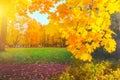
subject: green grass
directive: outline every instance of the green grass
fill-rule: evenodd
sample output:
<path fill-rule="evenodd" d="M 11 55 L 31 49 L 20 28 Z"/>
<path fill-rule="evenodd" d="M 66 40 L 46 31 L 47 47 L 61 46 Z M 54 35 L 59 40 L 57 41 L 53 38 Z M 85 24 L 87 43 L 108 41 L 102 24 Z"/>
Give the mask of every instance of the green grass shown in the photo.
<path fill-rule="evenodd" d="M 11 48 L 7 49 L 5 50 L 7 51 L 0 53 L 0 63 L 17 63 L 24 64 L 29 63 L 27 64 L 32 63 L 74 63 L 75 59 L 74 60 L 71 56 L 73 55 L 65 48 Z M 111 55 L 106 53 L 107 54 L 103 54 L 103 52 L 97 51 L 99 52 L 95 52 L 98 54 L 93 53 L 95 54 L 92 54 L 93 58 L 93 60 L 111 60 L 116 59 L 116 56 Z"/>
<path fill-rule="evenodd" d="M 0 54 L 0 63 L 19 63 L 23 64 L 28 63 L 69 63 L 71 60 L 71 55 L 73 55 L 69 52 L 68 52 L 66 48 L 13 48 L 9 49 L 6 49 L 6 51 L 1 53 Z"/>

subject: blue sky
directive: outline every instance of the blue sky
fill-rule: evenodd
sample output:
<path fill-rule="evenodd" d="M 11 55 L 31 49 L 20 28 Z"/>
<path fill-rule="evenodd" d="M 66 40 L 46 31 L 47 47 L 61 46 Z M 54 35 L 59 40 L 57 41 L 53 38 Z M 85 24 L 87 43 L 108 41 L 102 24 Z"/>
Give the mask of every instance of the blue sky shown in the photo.
<path fill-rule="evenodd" d="M 47 25 L 49 22 L 48 16 L 50 15 L 46 14 L 40 14 L 39 11 L 37 11 L 31 14 L 28 12 L 28 15 L 32 18 L 36 20 L 42 24 L 43 25 Z M 56 9 L 58 5 L 65 3 L 65 0 L 60 0 L 62 1 L 54 5 L 55 7 L 50 9 L 51 12 L 54 12 Z"/>
<path fill-rule="evenodd" d="M 37 11 L 32 14 L 28 13 L 29 16 L 34 19 L 41 23 L 43 25 L 47 25 L 49 23 L 48 14 L 40 14 L 39 11 Z"/>

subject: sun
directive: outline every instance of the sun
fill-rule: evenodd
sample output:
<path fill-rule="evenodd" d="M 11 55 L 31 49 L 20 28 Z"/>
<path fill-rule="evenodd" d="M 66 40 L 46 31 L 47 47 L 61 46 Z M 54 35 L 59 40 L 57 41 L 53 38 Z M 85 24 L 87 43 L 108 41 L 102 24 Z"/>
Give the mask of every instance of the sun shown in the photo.
<path fill-rule="evenodd" d="M 6 14 L 7 6 L 4 5 L 0 3 L 0 16 L 1 16 Z"/>
<path fill-rule="evenodd" d="M 11 5 L 14 5 L 10 3 L 12 3 L 11 0 L 0 0 L 0 15 L 1 15 L 9 14 L 7 12 L 12 9 L 10 8 L 14 6 Z"/>
<path fill-rule="evenodd" d="M 2 7 L 0 5 L 0 17 L 3 13 L 4 12 Z"/>

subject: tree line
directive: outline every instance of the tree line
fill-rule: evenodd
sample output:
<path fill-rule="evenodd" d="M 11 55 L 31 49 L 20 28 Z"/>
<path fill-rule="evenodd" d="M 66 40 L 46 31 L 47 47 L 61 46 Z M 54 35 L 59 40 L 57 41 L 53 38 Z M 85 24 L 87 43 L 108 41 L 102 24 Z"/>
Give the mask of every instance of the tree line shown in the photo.
<path fill-rule="evenodd" d="M 39 23 L 34 19 L 30 19 L 28 22 L 24 22 L 24 20 L 25 19 L 21 18 L 16 21 L 12 23 L 11 21 L 9 25 L 8 24 L 7 34 L 6 47 L 28 47 L 26 48 L 31 47 L 66 47 L 65 42 L 66 40 L 65 39 L 61 37 L 61 34 L 58 29 L 59 29 L 59 26 L 56 26 L 50 23 L 51 24 L 47 25 L 44 26 Z"/>

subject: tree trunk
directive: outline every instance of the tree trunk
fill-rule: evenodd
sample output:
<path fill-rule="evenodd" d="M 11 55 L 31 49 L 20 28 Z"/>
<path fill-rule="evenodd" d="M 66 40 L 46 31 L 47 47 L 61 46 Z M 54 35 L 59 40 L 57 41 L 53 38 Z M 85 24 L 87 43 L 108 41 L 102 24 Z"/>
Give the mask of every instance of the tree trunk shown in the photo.
<path fill-rule="evenodd" d="M 2 16 L 1 27 L 0 31 L 1 29 L 0 34 L 0 52 L 5 50 L 6 37 L 7 31 L 7 20 L 5 16 Z"/>

